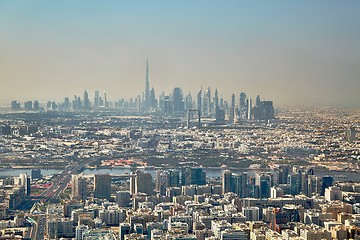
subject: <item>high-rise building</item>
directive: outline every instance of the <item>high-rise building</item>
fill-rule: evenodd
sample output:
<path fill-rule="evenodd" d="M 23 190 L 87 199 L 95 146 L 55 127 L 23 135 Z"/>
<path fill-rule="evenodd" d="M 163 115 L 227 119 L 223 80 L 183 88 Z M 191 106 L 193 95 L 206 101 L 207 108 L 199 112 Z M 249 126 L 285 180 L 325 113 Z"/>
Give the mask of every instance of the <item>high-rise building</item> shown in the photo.
<path fill-rule="evenodd" d="M 202 109 L 203 111 L 202 106 L 202 90 L 200 90 L 197 95 L 197 101 L 198 109 L 200 112 L 200 117 L 202 114 Z"/>
<path fill-rule="evenodd" d="M 178 170 L 170 169 L 171 170 L 163 171 L 158 171 L 157 174 L 155 187 L 158 192 L 162 195 L 166 195 L 166 189 L 169 187 L 179 187 L 180 185 L 180 173 Z"/>
<path fill-rule="evenodd" d="M 20 181 L 20 185 L 24 187 L 25 191 L 26 196 L 27 195 L 30 195 L 31 188 L 30 183 L 30 177 L 26 174 L 20 174 L 19 179 Z"/>
<path fill-rule="evenodd" d="M 32 169 L 31 172 L 31 178 L 32 180 L 37 179 L 38 179 L 42 178 L 41 169 Z"/>
<path fill-rule="evenodd" d="M 233 174 L 232 178 L 233 184 L 233 192 L 237 194 L 239 196 L 237 197 L 243 198 L 247 197 L 247 173 L 240 173 L 238 174 Z"/>
<path fill-rule="evenodd" d="M 270 198 L 271 192 L 271 176 L 267 174 L 259 173 L 261 174 L 257 174 L 256 179 L 256 185 L 258 186 L 259 190 L 259 198 Z"/>
<path fill-rule="evenodd" d="M 164 112 L 167 116 L 168 115 L 172 113 L 171 104 L 170 98 L 169 96 L 165 96 L 164 99 Z"/>
<path fill-rule="evenodd" d="M 246 93 L 242 92 L 240 94 L 239 105 L 240 113 L 240 117 L 244 119 L 247 118 L 247 104 Z"/>
<path fill-rule="evenodd" d="M 101 198 L 110 199 L 111 182 L 111 178 L 109 174 L 95 174 L 94 179 L 94 197 L 97 198 Z"/>
<path fill-rule="evenodd" d="M 24 108 L 26 111 L 30 111 L 33 110 L 33 102 L 31 101 L 26 101 L 24 104 Z"/>
<path fill-rule="evenodd" d="M 213 103 L 214 101 L 214 105 L 215 111 L 219 108 L 219 100 L 218 91 L 219 90 L 215 89 L 214 98 Z"/>
<path fill-rule="evenodd" d="M 72 175 L 72 182 L 71 180 L 72 191 L 71 195 L 72 199 L 76 199 L 85 201 L 87 197 L 87 180 L 81 175 Z"/>
<path fill-rule="evenodd" d="M 84 91 L 83 100 L 83 109 L 86 110 L 90 110 L 90 102 L 89 97 L 87 91 Z"/>
<path fill-rule="evenodd" d="M 21 109 L 20 105 L 21 104 L 16 101 L 12 101 L 11 104 L 11 110 L 20 110 Z"/>
<path fill-rule="evenodd" d="M 186 168 L 181 170 L 181 184 L 182 186 L 189 185 L 205 185 L 206 183 L 206 175 L 205 171 L 201 168 Z"/>
<path fill-rule="evenodd" d="M 173 113 L 175 114 L 179 114 L 184 112 L 184 107 L 183 94 L 181 89 L 177 87 L 175 89 L 174 87 L 172 98 L 173 96 L 173 102 L 172 100 L 173 106 Z"/>
<path fill-rule="evenodd" d="M 154 192 L 154 187 L 152 177 L 150 173 L 146 173 L 139 171 L 136 172 L 135 181 L 135 193 L 144 193 L 148 195 L 152 195 Z"/>
<path fill-rule="evenodd" d="M 234 123 L 235 117 L 235 94 L 232 94 L 231 101 L 231 103 L 229 111 L 229 121 L 227 121 L 231 124 Z"/>
<path fill-rule="evenodd" d="M 100 107 L 100 95 L 98 90 L 95 91 L 94 104 L 94 108 L 96 109 Z"/>
<path fill-rule="evenodd" d="M 153 87 L 150 92 L 150 97 L 149 95 L 150 100 L 149 98 L 150 104 L 150 109 L 157 109 L 158 105 L 157 107 L 158 104 L 157 101 L 155 97 L 155 91 Z"/>
<path fill-rule="evenodd" d="M 274 119 L 274 111 L 273 102 L 271 101 L 260 101 L 260 97 L 258 95 L 256 99 L 256 104 L 253 109 L 253 118 L 254 120 L 267 121 L 269 120 Z"/>
<path fill-rule="evenodd" d="M 228 192 L 232 192 L 233 188 L 233 184 L 232 173 L 230 170 L 226 170 L 222 172 L 222 193 L 224 194 Z"/>
<path fill-rule="evenodd" d="M 301 180 L 301 174 L 299 173 L 293 173 L 288 176 L 288 183 L 290 186 L 290 193 L 293 195 L 298 195 L 301 191 L 301 185 L 302 187 Z"/>
<path fill-rule="evenodd" d="M 225 110 L 218 107 L 217 107 L 215 116 L 216 118 L 216 120 L 215 120 L 217 124 L 224 124 L 225 122 Z"/>

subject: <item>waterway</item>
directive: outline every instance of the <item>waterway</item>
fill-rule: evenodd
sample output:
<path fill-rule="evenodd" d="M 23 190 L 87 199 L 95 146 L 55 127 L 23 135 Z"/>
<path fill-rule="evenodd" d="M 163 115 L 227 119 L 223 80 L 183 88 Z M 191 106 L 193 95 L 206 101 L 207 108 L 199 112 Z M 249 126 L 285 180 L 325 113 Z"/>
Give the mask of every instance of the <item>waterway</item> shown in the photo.
<path fill-rule="evenodd" d="M 0 171 L 0 177 L 19 176 L 20 174 L 24 174 L 31 175 L 31 170 L 33 169 L 29 169 L 7 168 L 1 168 Z M 58 174 L 62 172 L 62 169 L 42 169 L 41 172 L 43 176 Z"/>

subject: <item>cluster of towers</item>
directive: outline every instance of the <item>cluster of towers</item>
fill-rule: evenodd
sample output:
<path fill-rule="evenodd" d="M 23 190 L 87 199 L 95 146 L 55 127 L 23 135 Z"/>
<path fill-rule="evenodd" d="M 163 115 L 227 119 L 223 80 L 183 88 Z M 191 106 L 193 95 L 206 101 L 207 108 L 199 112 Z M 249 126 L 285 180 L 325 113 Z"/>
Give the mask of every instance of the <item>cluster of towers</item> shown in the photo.
<path fill-rule="evenodd" d="M 251 98 L 247 97 L 246 93 L 242 92 L 239 95 L 238 101 L 236 101 L 236 95 L 232 94 L 230 103 L 219 94 L 216 88 L 213 96 L 210 86 L 204 92 L 202 88 L 197 94 L 195 100 L 190 92 L 185 96 L 181 88 L 177 87 L 174 88 L 171 94 L 162 93 L 157 100 L 155 97 L 155 88 L 149 89 L 149 66 L 147 61 L 146 67 L 145 92 L 142 99 L 138 95 L 139 111 L 144 112 L 148 112 L 159 111 L 166 115 L 183 115 L 187 112 L 196 110 L 199 118 L 204 117 L 215 118 L 217 123 L 237 123 L 243 120 L 264 120 L 266 121 L 274 118 L 274 109 L 272 101 L 261 101 L 260 97 L 258 94 L 254 106 Z"/>
<path fill-rule="evenodd" d="M 175 87 L 171 93 L 167 94 L 163 92 L 156 98 L 154 87 L 150 89 L 149 78 L 149 65 L 147 60 L 146 66 L 145 89 L 143 94 L 128 100 L 123 99 L 113 102 L 108 100 L 106 93 L 101 94 L 98 90 L 95 91 L 94 100 L 90 102 L 89 93 L 85 90 L 82 97 L 75 94 L 72 100 L 66 96 L 63 102 L 58 103 L 53 101 L 48 101 L 44 107 L 41 107 L 38 101 L 33 102 L 29 101 L 25 102 L 23 110 L 36 111 L 44 109 L 48 110 L 71 111 L 89 111 L 107 109 L 116 109 L 133 111 L 145 114 L 152 113 L 156 113 L 173 116 L 185 116 L 191 110 L 196 110 L 199 117 L 210 118 L 215 118 L 217 123 L 221 124 L 228 123 L 237 123 L 243 120 L 269 120 L 274 118 L 274 109 L 272 101 L 261 101 L 259 96 L 256 97 L 255 106 L 251 98 L 247 97 L 246 93 L 242 92 L 237 96 L 233 93 L 229 102 L 219 94 L 216 88 L 213 94 L 209 86 L 205 91 L 201 88 L 194 99 L 191 93 L 185 94 L 180 87 Z M 12 110 L 22 110 L 20 103 L 12 100 L 11 105 Z"/>
<path fill-rule="evenodd" d="M 294 168 L 291 170 L 289 165 L 282 165 L 277 171 L 267 172 L 257 172 L 251 175 L 245 172 L 241 173 L 234 173 L 226 169 L 222 174 L 222 188 L 223 194 L 229 192 L 233 192 L 242 198 L 248 197 L 257 198 L 274 198 L 281 197 L 284 195 L 294 195 L 303 194 L 310 197 L 317 194 L 324 196 L 325 189 L 333 185 L 334 180 L 332 176 L 328 176 L 318 177 L 314 175 L 312 169 L 306 170 Z"/>

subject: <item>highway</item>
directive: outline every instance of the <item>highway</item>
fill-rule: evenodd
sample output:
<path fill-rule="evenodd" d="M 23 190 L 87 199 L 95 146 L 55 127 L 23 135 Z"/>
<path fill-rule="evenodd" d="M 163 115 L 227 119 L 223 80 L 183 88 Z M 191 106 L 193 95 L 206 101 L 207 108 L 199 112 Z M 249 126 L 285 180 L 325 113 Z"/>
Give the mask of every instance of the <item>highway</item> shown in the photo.
<path fill-rule="evenodd" d="M 30 201 L 32 202 L 27 204 L 32 206 L 35 202 L 39 200 L 45 203 L 54 198 L 58 198 L 61 193 L 66 189 L 71 179 L 72 174 L 76 174 L 81 171 L 88 164 L 98 160 L 95 159 L 91 161 L 87 161 L 81 160 L 76 163 L 72 163 L 65 167 L 65 169 L 58 175 L 52 179 L 51 186 L 43 191 L 38 198 L 38 200 L 33 198 Z M 31 239 L 44 239 L 45 230 L 46 224 L 46 216 L 40 214 L 33 229 Z"/>

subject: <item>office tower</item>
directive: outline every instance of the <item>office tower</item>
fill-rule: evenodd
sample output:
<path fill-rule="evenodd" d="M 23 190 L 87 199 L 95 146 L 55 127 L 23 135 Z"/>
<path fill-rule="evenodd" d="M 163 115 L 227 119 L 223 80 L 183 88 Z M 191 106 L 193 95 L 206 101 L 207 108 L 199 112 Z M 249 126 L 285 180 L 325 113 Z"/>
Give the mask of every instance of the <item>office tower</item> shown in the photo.
<path fill-rule="evenodd" d="M 175 89 L 174 87 L 173 94 L 173 113 L 175 114 L 179 114 L 184 112 L 184 107 L 183 94 L 181 89 L 177 87 Z"/>
<path fill-rule="evenodd" d="M 168 115 L 172 113 L 171 104 L 170 98 L 169 96 L 165 96 L 164 99 L 164 111 L 165 115 Z"/>
<path fill-rule="evenodd" d="M 271 176 L 262 173 L 258 174 L 257 172 L 256 179 L 256 185 L 258 186 L 259 192 L 259 198 L 270 198 L 271 182 Z"/>
<path fill-rule="evenodd" d="M 136 174 L 135 179 L 135 193 L 144 193 L 148 195 L 152 195 L 154 193 L 154 189 L 152 177 L 150 173 L 146 173 L 139 171 L 138 171 L 134 174 Z"/>
<path fill-rule="evenodd" d="M 232 192 L 233 188 L 233 184 L 232 173 L 230 170 L 226 170 L 222 172 L 222 194 L 224 194 L 228 192 Z"/>
<path fill-rule="evenodd" d="M 11 104 L 11 110 L 20 110 L 21 109 L 20 105 L 21 104 L 16 101 L 12 101 Z"/>
<path fill-rule="evenodd" d="M 242 92 L 240 94 L 239 104 L 240 116 L 242 118 L 247 118 L 247 104 L 246 93 Z"/>
<path fill-rule="evenodd" d="M 32 169 L 31 172 L 31 178 L 32 180 L 36 179 L 40 179 L 42 178 L 41 169 Z"/>
<path fill-rule="evenodd" d="M 247 197 L 247 173 L 241 173 L 239 174 L 233 174 L 232 177 L 233 187 L 232 192 L 236 193 L 239 196 L 237 197 L 243 198 Z"/>
<path fill-rule="evenodd" d="M 141 112 L 141 105 L 142 107 L 141 99 L 140 95 L 138 95 L 135 102 L 136 108 L 138 111 L 139 112 Z"/>
<path fill-rule="evenodd" d="M 20 174 L 19 178 L 20 182 L 20 185 L 24 187 L 25 191 L 26 196 L 27 195 L 30 195 L 31 190 L 30 181 L 30 177 L 26 174 Z"/>
<path fill-rule="evenodd" d="M 186 168 L 188 169 L 183 169 L 181 174 L 182 184 L 180 185 L 205 185 L 206 183 L 206 175 L 205 170 L 204 172 L 202 168 Z"/>
<path fill-rule="evenodd" d="M 297 173 L 293 173 L 288 176 L 288 183 L 290 186 L 290 193 L 293 195 L 298 195 L 301 191 L 301 185 L 302 187 L 301 180 L 301 174 Z"/>
<path fill-rule="evenodd" d="M 169 185 L 169 187 L 179 187 L 180 185 L 180 171 L 178 170 L 172 169 L 168 171 Z"/>
<path fill-rule="evenodd" d="M 307 172 L 302 172 L 300 173 L 301 181 L 301 193 L 307 196 L 308 196 L 309 193 L 307 192 L 309 191 L 308 186 L 309 188 L 308 183 L 308 178 L 309 174 L 308 176 Z"/>
<path fill-rule="evenodd" d="M 64 100 L 64 109 L 65 111 L 69 111 L 71 108 L 70 101 L 68 97 L 65 97 Z"/>
<path fill-rule="evenodd" d="M 94 179 L 94 197 L 97 198 L 101 198 L 110 199 L 111 182 L 111 178 L 109 174 L 95 174 Z"/>
<path fill-rule="evenodd" d="M 208 88 L 204 97 L 205 97 L 206 101 L 204 101 L 204 103 L 206 102 L 206 115 L 208 116 L 210 115 L 212 111 L 211 96 L 211 90 L 209 86 Z"/>
<path fill-rule="evenodd" d="M 89 97 L 87 91 L 84 91 L 83 100 L 83 109 L 86 110 L 90 110 L 91 106 L 90 107 L 90 102 Z"/>
<path fill-rule="evenodd" d="M 197 95 L 197 101 L 198 109 L 200 112 L 200 116 L 202 116 L 202 90 L 200 90 Z"/>
<path fill-rule="evenodd" d="M 144 106 L 144 110 L 147 111 L 149 110 L 149 104 L 150 106 L 149 101 L 150 97 L 149 88 L 149 81 L 148 77 L 149 71 L 148 60 L 147 58 L 146 65 L 146 69 L 145 86 L 145 91 Z"/>
<path fill-rule="evenodd" d="M 166 188 L 169 186 L 168 181 L 168 173 L 161 170 L 158 170 L 156 176 L 156 181 L 155 185 L 156 191 L 158 191 L 161 195 L 165 195 L 166 193 Z"/>
<path fill-rule="evenodd" d="M 273 102 L 271 101 L 262 101 L 258 100 L 261 99 L 257 97 L 256 102 L 256 106 L 253 107 L 253 116 L 254 120 L 267 121 L 271 119 L 274 119 L 274 111 Z"/>
<path fill-rule="evenodd" d="M 129 223 L 120 223 L 119 228 L 119 238 L 120 240 L 124 240 L 125 233 L 126 234 L 130 234 L 131 232 L 131 227 Z"/>
<path fill-rule="evenodd" d="M 107 95 L 105 91 L 104 93 L 104 104 L 105 108 L 109 108 L 109 103 L 107 99 Z"/>
<path fill-rule="evenodd" d="M 216 89 L 215 88 L 214 98 L 213 102 L 214 100 L 214 104 L 215 112 L 219 107 L 219 101 L 218 90 Z"/>
<path fill-rule="evenodd" d="M 262 100 L 260 109 L 261 113 L 260 112 L 261 119 L 259 120 L 263 120 L 267 121 L 274 118 L 274 111 L 273 102 L 271 101 L 263 101 Z"/>
<path fill-rule="evenodd" d="M 187 110 L 194 108 L 193 107 L 193 102 L 191 93 L 189 92 L 185 99 L 185 104 L 184 109 Z"/>
<path fill-rule="evenodd" d="M 100 95 L 98 90 L 95 91 L 94 104 L 94 108 L 96 109 L 100 107 Z"/>
<path fill-rule="evenodd" d="M 252 99 L 250 98 L 247 103 L 248 103 L 247 108 L 247 112 L 248 110 L 247 115 L 247 119 L 250 119 L 248 120 L 252 119 L 253 112 L 252 107 Z"/>
<path fill-rule="evenodd" d="M 35 100 L 34 103 L 33 108 L 36 112 L 37 111 L 41 108 L 40 107 L 39 101 Z"/>
<path fill-rule="evenodd" d="M 157 171 L 156 183 L 155 185 L 157 191 L 162 195 L 166 195 L 166 189 L 169 187 L 179 187 L 180 185 L 180 171 L 172 169 L 165 171 Z"/>
<path fill-rule="evenodd" d="M 215 115 L 216 120 L 215 120 L 217 124 L 224 124 L 225 122 L 225 110 L 218 107 L 216 110 L 216 117 Z"/>
<path fill-rule="evenodd" d="M 325 190 L 327 188 L 333 185 L 334 180 L 333 176 L 324 176 L 322 177 L 321 192 L 321 196 L 324 196 Z"/>
<path fill-rule="evenodd" d="M 150 92 L 150 97 L 149 95 L 150 101 L 150 108 L 153 109 L 157 109 L 158 106 L 157 101 L 155 97 L 155 91 L 153 87 Z"/>
<path fill-rule="evenodd" d="M 231 104 L 229 110 L 229 121 L 227 121 L 231 124 L 234 123 L 235 117 L 235 94 L 232 94 L 231 100 Z"/>
<path fill-rule="evenodd" d="M 290 167 L 289 165 L 280 165 L 278 168 L 279 173 L 278 178 L 278 183 L 281 184 L 287 184 L 288 180 L 288 178 Z"/>
<path fill-rule="evenodd" d="M 85 201 L 87 197 L 87 180 L 81 175 L 72 175 L 71 185 L 72 187 L 72 191 L 71 195 L 72 199 L 76 199 Z"/>
<path fill-rule="evenodd" d="M 260 100 L 260 95 L 257 95 L 256 97 L 256 101 L 255 106 L 260 106 L 261 98 Z"/>
<path fill-rule="evenodd" d="M 26 101 L 24 104 L 24 108 L 26 111 L 30 111 L 33 110 L 33 105 L 32 101 Z"/>

